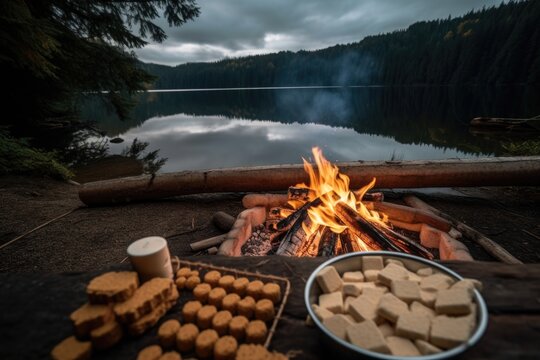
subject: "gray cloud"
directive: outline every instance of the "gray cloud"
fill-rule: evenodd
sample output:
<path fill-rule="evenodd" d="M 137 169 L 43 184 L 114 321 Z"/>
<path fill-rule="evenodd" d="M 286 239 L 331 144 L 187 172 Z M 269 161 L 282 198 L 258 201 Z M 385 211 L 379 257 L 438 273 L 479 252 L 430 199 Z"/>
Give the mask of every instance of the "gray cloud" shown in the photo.
<path fill-rule="evenodd" d="M 314 50 L 334 45 L 358 41 L 367 36 L 402 29 L 417 21 L 458 16 L 472 10 L 499 4 L 501 0 L 344 0 L 337 1 L 319 0 L 277 0 L 269 1 L 235 0 L 222 1 L 210 0 L 198 0 L 201 10 L 200 17 L 179 28 L 169 28 L 164 20 L 157 21 L 167 32 L 168 38 L 163 44 L 151 44 L 144 48 L 135 51 L 142 61 L 174 65 L 189 62 L 214 61 L 222 58 L 266 53 L 284 50 Z"/>

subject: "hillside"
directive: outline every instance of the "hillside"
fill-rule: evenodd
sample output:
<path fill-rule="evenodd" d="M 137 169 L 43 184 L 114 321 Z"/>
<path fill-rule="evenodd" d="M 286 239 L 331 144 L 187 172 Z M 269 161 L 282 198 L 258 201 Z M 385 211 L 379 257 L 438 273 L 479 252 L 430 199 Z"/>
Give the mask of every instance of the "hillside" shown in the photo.
<path fill-rule="evenodd" d="M 142 64 L 143 69 L 159 77 L 154 86 L 159 89 L 172 88 L 210 88 L 233 87 L 316 85 L 404 85 L 429 84 L 540 84 L 540 1 L 513 1 L 499 6 L 470 12 L 460 17 L 414 23 L 406 29 L 368 37 L 358 42 L 314 51 L 283 52 L 223 60 L 211 63 L 192 63 L 171 67 L 153 64 Z"/>

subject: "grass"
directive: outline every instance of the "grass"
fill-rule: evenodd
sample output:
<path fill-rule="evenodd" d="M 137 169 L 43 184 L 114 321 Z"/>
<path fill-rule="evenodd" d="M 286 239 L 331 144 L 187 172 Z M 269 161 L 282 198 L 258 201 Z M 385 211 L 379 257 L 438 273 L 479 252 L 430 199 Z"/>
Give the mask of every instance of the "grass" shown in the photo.
<path fill-rule="evenodd" d="M 56 155 L 52 152 L 46 152 L 39 149 L 33 148 L 23 139 L 15 139 L 11 137 L 4 131 L 0 131 L 0 175 L 20 175 L 47 176 L 58 179 L 66 180 L 72 177 L 73 173 L 58 161 Z"/>

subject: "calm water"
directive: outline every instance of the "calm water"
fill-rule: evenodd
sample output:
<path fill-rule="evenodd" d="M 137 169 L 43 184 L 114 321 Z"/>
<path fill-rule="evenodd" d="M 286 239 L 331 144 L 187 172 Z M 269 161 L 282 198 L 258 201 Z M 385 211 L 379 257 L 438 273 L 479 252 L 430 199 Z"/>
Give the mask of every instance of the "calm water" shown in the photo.
<path fill-rule="evenodd" d="M 309 157 L 312 146 L 322 146 L 326 157 L 333 161 L 369 160 L 463 158 L 500 155 L 504 153 L 503 145 L 510 140 L 506 138 L 470 134 L 468 127 L 469 119 L 478 116 L 513 117 L 530 117 L 540 114 L 540 91 L 524 87 L 514 88 L 384 87 L 353 88 L 308 88 L 203 90 L 159 92 L 140 94 L 139 101 L 129 121 L 121 122 L 91 98 L 87 102 L 83 116 L 94 121 L 111 137 L 121 136 L 126 142 L 119 144 L 110 144 L 111 153 L 119 153 L 135 138 L 150 143 L 149 150 L 160 149 L 160 156 L 169 158 L 162 171 L 166 172 L 182 170 L 292 163 L 300 163 L 302 157 Z"/>

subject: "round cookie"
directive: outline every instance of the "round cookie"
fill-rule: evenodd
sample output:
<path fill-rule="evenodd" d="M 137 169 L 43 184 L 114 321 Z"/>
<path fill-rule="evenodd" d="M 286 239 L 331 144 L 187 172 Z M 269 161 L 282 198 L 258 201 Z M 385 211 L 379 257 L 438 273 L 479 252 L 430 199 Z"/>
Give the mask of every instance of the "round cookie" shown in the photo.
<path fill-rule="evenodd" d="M 255 317 L 257 320 L 261 320 L 267 322 L 273 320 L 275 313 L 274 304 L 271 300 L 267 299 L 261 299 L 256 303 L 255 308 Z"/>
<path fill-rule="evenodd" d="M 242 278 L 237 278 L 233 283 L 232 287 L 232 291 L 237 294 L 241 297 L 245 296 L 246 290 L 247 287 L 249 283 L 249 279 L 245 277 L 240 277 Z"/>
<path fill-rule="evenodd" d="M 201 283 L 196 286 L 193 290 L 193 294 L 196 300 L 200 301 L 202 304 L 206 304 L 208 300 L 208 296 L 210 291 L 211 291 L 211 287 L 209 284 L 205 283 Z"/>
<path fill-rule="evenodd" d="M 246 328 L 246 342 L 250 343 L 263 344 L 266 339 L 267 333 L 268 331 L 266 325 L 263 321 L 259 320 L 256 320 L 249 322 Z"/>
<path fill-rule="evenodd" d="M 249 283 L 246 289 L 246 292 L 247 296 L 250 296 L 256 300 L 257 300 L 261 297 L 262 291 L 264 285 L 262 281 L 258 280 L 254 280 Z"/>
<path fill-rule="evenodd" d="M 188 278 L 191 273 L 191 269 L 188 267 L 181 267 L 176 273 L 176 277 L 184 277 Z"/>
<path fill-rule="evenodd" d="M 216 331 L 212 329 L 208 329 L 201 332 L 197 337 L 195 344 L 195 351 L 198 357 L 203 359 L 208 358 L 212 356 L 214 352 L 214 345 L 219 337 Z"/>
<path fill-rule="evenodd" d="M 161 347 L 158 345 L 152 345 L 145 348 L 144 348 L 140 351 L 139 352 L 137 356 L 137 360 L 153 360 L 157 359 L 161 356 L 163 352 Z"/>
<path fill-rule="evenodd" d="M 218 286 L 224 288 L 226 291 L 228 293 L 232 291 L 232 286 L 235 280 L 234 276 L 230 275 L 225 275 L 221 277 L 218 282 Z"/>
<path fill-rule="evenodd" d="M 180 354 L 178 352 L 174 351 L 171 351 L 164 353 L 162 356 L 157 359 L 159 360 L 182 360 L 182 358 Z"/>
<path fill-rule="evenodd" d="M 170 348 L 174 346 L 176 341 L 176 335 L 179 330 L 181 326 L 179 321 L 175 319 L 171 319 L 166 321 L 159 327 L 158 331 L 158 335 L 161 346 L 165 348 Z"/>
<path fill-rule="evenodd" d="M 229 324 L 232 318 L 232 314 L 228 311 L 224 310 L 216 313 L 212 320 L 212 328 L 220 335 L 218 336 L 223 336 L 227 334 L 228 332 Z"/>
<path fill-rule="evenodd" d="M 208 299 L 208 304 L 216 306 L 217 308 L 221 308 L 223 298 L 227 295 L 226 290 L 220 287 L 215 287 L 209 292 Z"/>
<path fill-rule="evenodd" d="M 238 346 L 238 342 L 234 337 L 230 336 L 223 336 L 217 340 L 214 346 L 214 360 L 234 360 Z"/>
<path fill-rule="evenodd" d="M 262 291 L 261 297 L 267 299 L 271 300 L 274 304 L 276 304 L 280 301 L 281 297 L 281 289 L 279 285 L 274 283 L 268 283 L 263 286 Z"/>
<path fill-rule="evenodd" d="M 217 309 L 215 306 L 211 305 L 205 305 L 198 311 L 197 316 L 197 324 L 199 328 L 199 329 L 204 330 L 210 328 L 212 324 L 212 320 L 216 313 L 217 313 Z"/>
<path fill-rule="evenodd" d="M 237 313 L 238 315 L 242 315 L 249 319 L 253 317 L 256 302 L 252 297 L 248 296 L 246 296 L 246 297 L 240 300 L 237 304 Z"/>
<path fill-rule="evenodd" d="M 202 305 L 200 301 L 196 300 L 192 300 L 185 303 L 182 309 L 182 314 L 184 323 L 194 323 L 196 320 L 197 315 L 198 311 L 202 308 Z"/>
<path fill-rule="evenodd" d="M 221 276 L 220 272 L 214 270 L 206 273 L 204 277 L 204 282 L 209 284 L 213 287 L 214 287 L 218 286 L 219 278 L 220 280 Z"/>
<path fill-rule="evenodd" d="M 181 277 L 177 277 L 177 279 L 175 281 L 175 285 L 177 286 L 178 290 L 181 290 L 185 288 L 185 284 L 187 280 L 187 278 L 183 276 L 179 276 Z"/>
<path fill-rule="evenodd" d="M 247 326 L 249 322 L 249 321 L 245 316 L 239 315 L 234 317 L 233 317 L 229 323 L 229 334 L 234 337 L 239 341 L 241 341 L 245 338 L 245 334 Z"/>
<path fill-rule="evenodd" d="M 238 303 L 241 299 L 239 295 L 235 293 L 230 293 L 225 296 L 222 301 L 222 309 L 230 311 L 232 315 L 236 314 L 237 310 L 237 305 Z"/>
<path fill-rule="evenodd" d="M 195 344 L 195 341 L 199 333 L 199 329 L 195 325 L 190 323 L 191 324 L 186 324 L 181 327 L 177 334 L 176 340 L 177 348 L 182 352 L 187 352 L 192 350 Z"/>
<path fill-rule="evenodd" d="M 189 289 L 187 290 L 192 290 L 198 285 L 201 283 L 201 280 L 199 276 L 197 275 L 190 275 L 192 276 L 188 277 L 185 283 L 185 288 Z"/>

